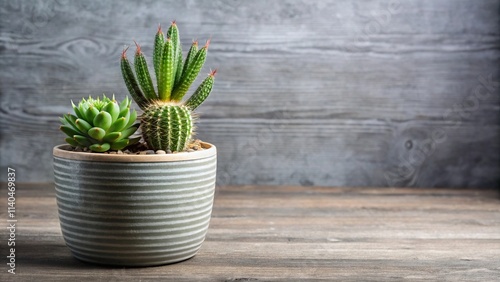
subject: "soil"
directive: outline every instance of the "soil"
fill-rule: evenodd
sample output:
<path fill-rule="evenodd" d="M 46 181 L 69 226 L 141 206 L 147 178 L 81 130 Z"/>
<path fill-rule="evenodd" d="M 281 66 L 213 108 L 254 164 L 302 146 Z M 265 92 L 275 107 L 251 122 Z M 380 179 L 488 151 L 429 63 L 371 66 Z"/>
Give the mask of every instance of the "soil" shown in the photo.
<path fill-rule="evenodd" d="M 162 154 L 174 154 L 180 152 L 167 150 L 168 151 L 160 150 L 155 151 L 148 149 L 147 144 L 140 142 L 123 150 L 112 151 L 112 150 L 102 153 L 103 154 L 120 154 L 139 155 Z M 191 141 L 188 145 L 186 152 L 192 152 L 199 151 L 204 149 L 201 145 L 202 141 L 198 139 Z M 97 153 L 98 152 L 93 152 L 86 147 L 83 148 L 81 147 L 72 148 L 72 151 L 79 152 Z"/>

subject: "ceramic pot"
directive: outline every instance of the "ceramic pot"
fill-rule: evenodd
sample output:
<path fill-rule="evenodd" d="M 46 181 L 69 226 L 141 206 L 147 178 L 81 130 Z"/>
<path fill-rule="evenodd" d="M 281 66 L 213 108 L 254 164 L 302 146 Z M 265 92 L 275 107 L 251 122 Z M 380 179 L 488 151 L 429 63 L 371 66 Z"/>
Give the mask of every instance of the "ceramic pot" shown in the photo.
<path fill-rule="evenodd" d="M 205 238 L 211 215 L 215 188 L 216 168 L 216 147 L 207 143 L 202 143 L 204 150 L 172 154 L 156 155 L 128 155 L 88 153 L 64 150 L 68 145 L 58 145 L 53 149 L 55 186 L 60 224 L 65 242 L 75 257 L 83 261 L 100 264 L 128 266 L 149 266 L 173 263 L 185 260 L 192 257 L 196 254 Z"/>

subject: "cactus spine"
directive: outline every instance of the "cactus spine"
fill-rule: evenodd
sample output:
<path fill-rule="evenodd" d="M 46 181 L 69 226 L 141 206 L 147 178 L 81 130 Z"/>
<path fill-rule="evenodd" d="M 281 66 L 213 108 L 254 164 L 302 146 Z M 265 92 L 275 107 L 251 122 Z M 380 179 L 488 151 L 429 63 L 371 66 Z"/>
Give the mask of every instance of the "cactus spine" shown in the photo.
<path fill-rule="evenodd" d="M 200 50 L 196 41 L 192 43 L 185 60 L 183 62 L 182 49 L 177 25 L 174 21 L 168 30 L 166 39 L 160 26 L 154 40 L 153 62 L 157 85 L 157 93 L 155 91 L 146 61 L 138 43 L 134 59 L 135 75 L 126 56 L 127 48 L 123 51 L 121 59 L 121 70 L 126 85 L 132 97 L 144 112 L 141 118 L 141 128 L 143 137 L 149 148 L 156 150 L 184 151 L 192 137 L 194 126 L 194 116 L 193 112 L 209 95 L 213 86 L 216 70 L 210 73 L 186 102 L 181 101 L 201 70 L 205 62 L 210 40 Z"/>
<path fill-rule="evenodd" d="M 191 112 L 189 108 L 183 105 L 163 104 L 152 104 L 144 113 L 142 117 L 142 129 L 146 143 L 151 145 L 154 148 L 162 148 L 174 151 L 180 151 L 184 150 L 184 146 L 190 140 L 193 129 L 193 121 Z"/>

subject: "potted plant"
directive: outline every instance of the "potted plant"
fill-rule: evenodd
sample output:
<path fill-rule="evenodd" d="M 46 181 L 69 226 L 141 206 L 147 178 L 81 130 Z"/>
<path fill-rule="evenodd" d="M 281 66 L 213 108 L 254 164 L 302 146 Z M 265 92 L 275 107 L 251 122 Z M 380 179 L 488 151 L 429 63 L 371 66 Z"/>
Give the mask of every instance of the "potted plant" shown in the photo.
<path fill-rule="evenodd" d="M 77 105 L 73 105 L 74 114 L 66 114 L 61 119 L 61 129 L 67 136 L 65 145 L 56 146 L 53 151 L 55 185 L 60 224 L 65 242 L 75 257 L 84 261 L 101 264 L 129 266 L 150 266 L 178 262 L 194 256 L 204 240 L 208 228 L 213 202 L 216 172 L 216 147 L 208 143 L 192 140 L 195 119 L 192 112 L 208 97 L 214 82 L 215 71 L 211 72 L 186 102 L 182 99 L 202 68 L 206 58 L 209 42 L 201 48 L 194 42 L 183 61 L 178 29 L 175 22 L 169 27 L 166 39 L 160 27 L 155 37 L 153 58 L 157 84 L 156 92 L 145 59 L 138 43 L 134 61 L 135 74 L 127 58 L 125 48 L 121 57 L 121 68 L 124 80 L 132 97 L 143 112 L 138 118 L 136 111 L 130 109 L 131 102 L 126 98 L 121 102 L 106 97 L 82 99 Z M 140 128 L 142 137 L 133 135 Z"/>

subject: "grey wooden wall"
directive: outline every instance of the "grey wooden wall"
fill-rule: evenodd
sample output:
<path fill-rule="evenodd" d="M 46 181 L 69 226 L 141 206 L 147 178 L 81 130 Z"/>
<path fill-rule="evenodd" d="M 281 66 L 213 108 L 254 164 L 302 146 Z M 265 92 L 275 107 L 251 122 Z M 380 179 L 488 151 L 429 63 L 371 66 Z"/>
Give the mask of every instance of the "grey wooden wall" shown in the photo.
<path fill-rule="evenodd" d="M 185 50 L 193 38 L 203 40 L 213 37 L 204 73 L 213 67 L 219 70 L 214 91 L 199 111 L 198 138 L 217 144 L 219 151 L 219 184 L 269 184 L 365 186 L 498 187 L 500 183 L 500 104 L 499 98 L 500 20 L 500 0 L 475 0 L 311 1 L 301 0 L 203 1 L 199 0 L 181 1 L 2 1 L 0 7 L 1 165 L 17 168 L 18 181 L 52 181 L 51 147 L 63 141 L 63 135 L 58 132 L 58 116 L 70 110 L 69 101 L 85 96 L 114 92 L 121 100 L 127 93 L 120 76 L 119 59 L 122 48 L 134 39 L 141 43 L 146 55 L 150 53 L 158 22 L 168 27 L 170 20 L 177 19 Z"/>

